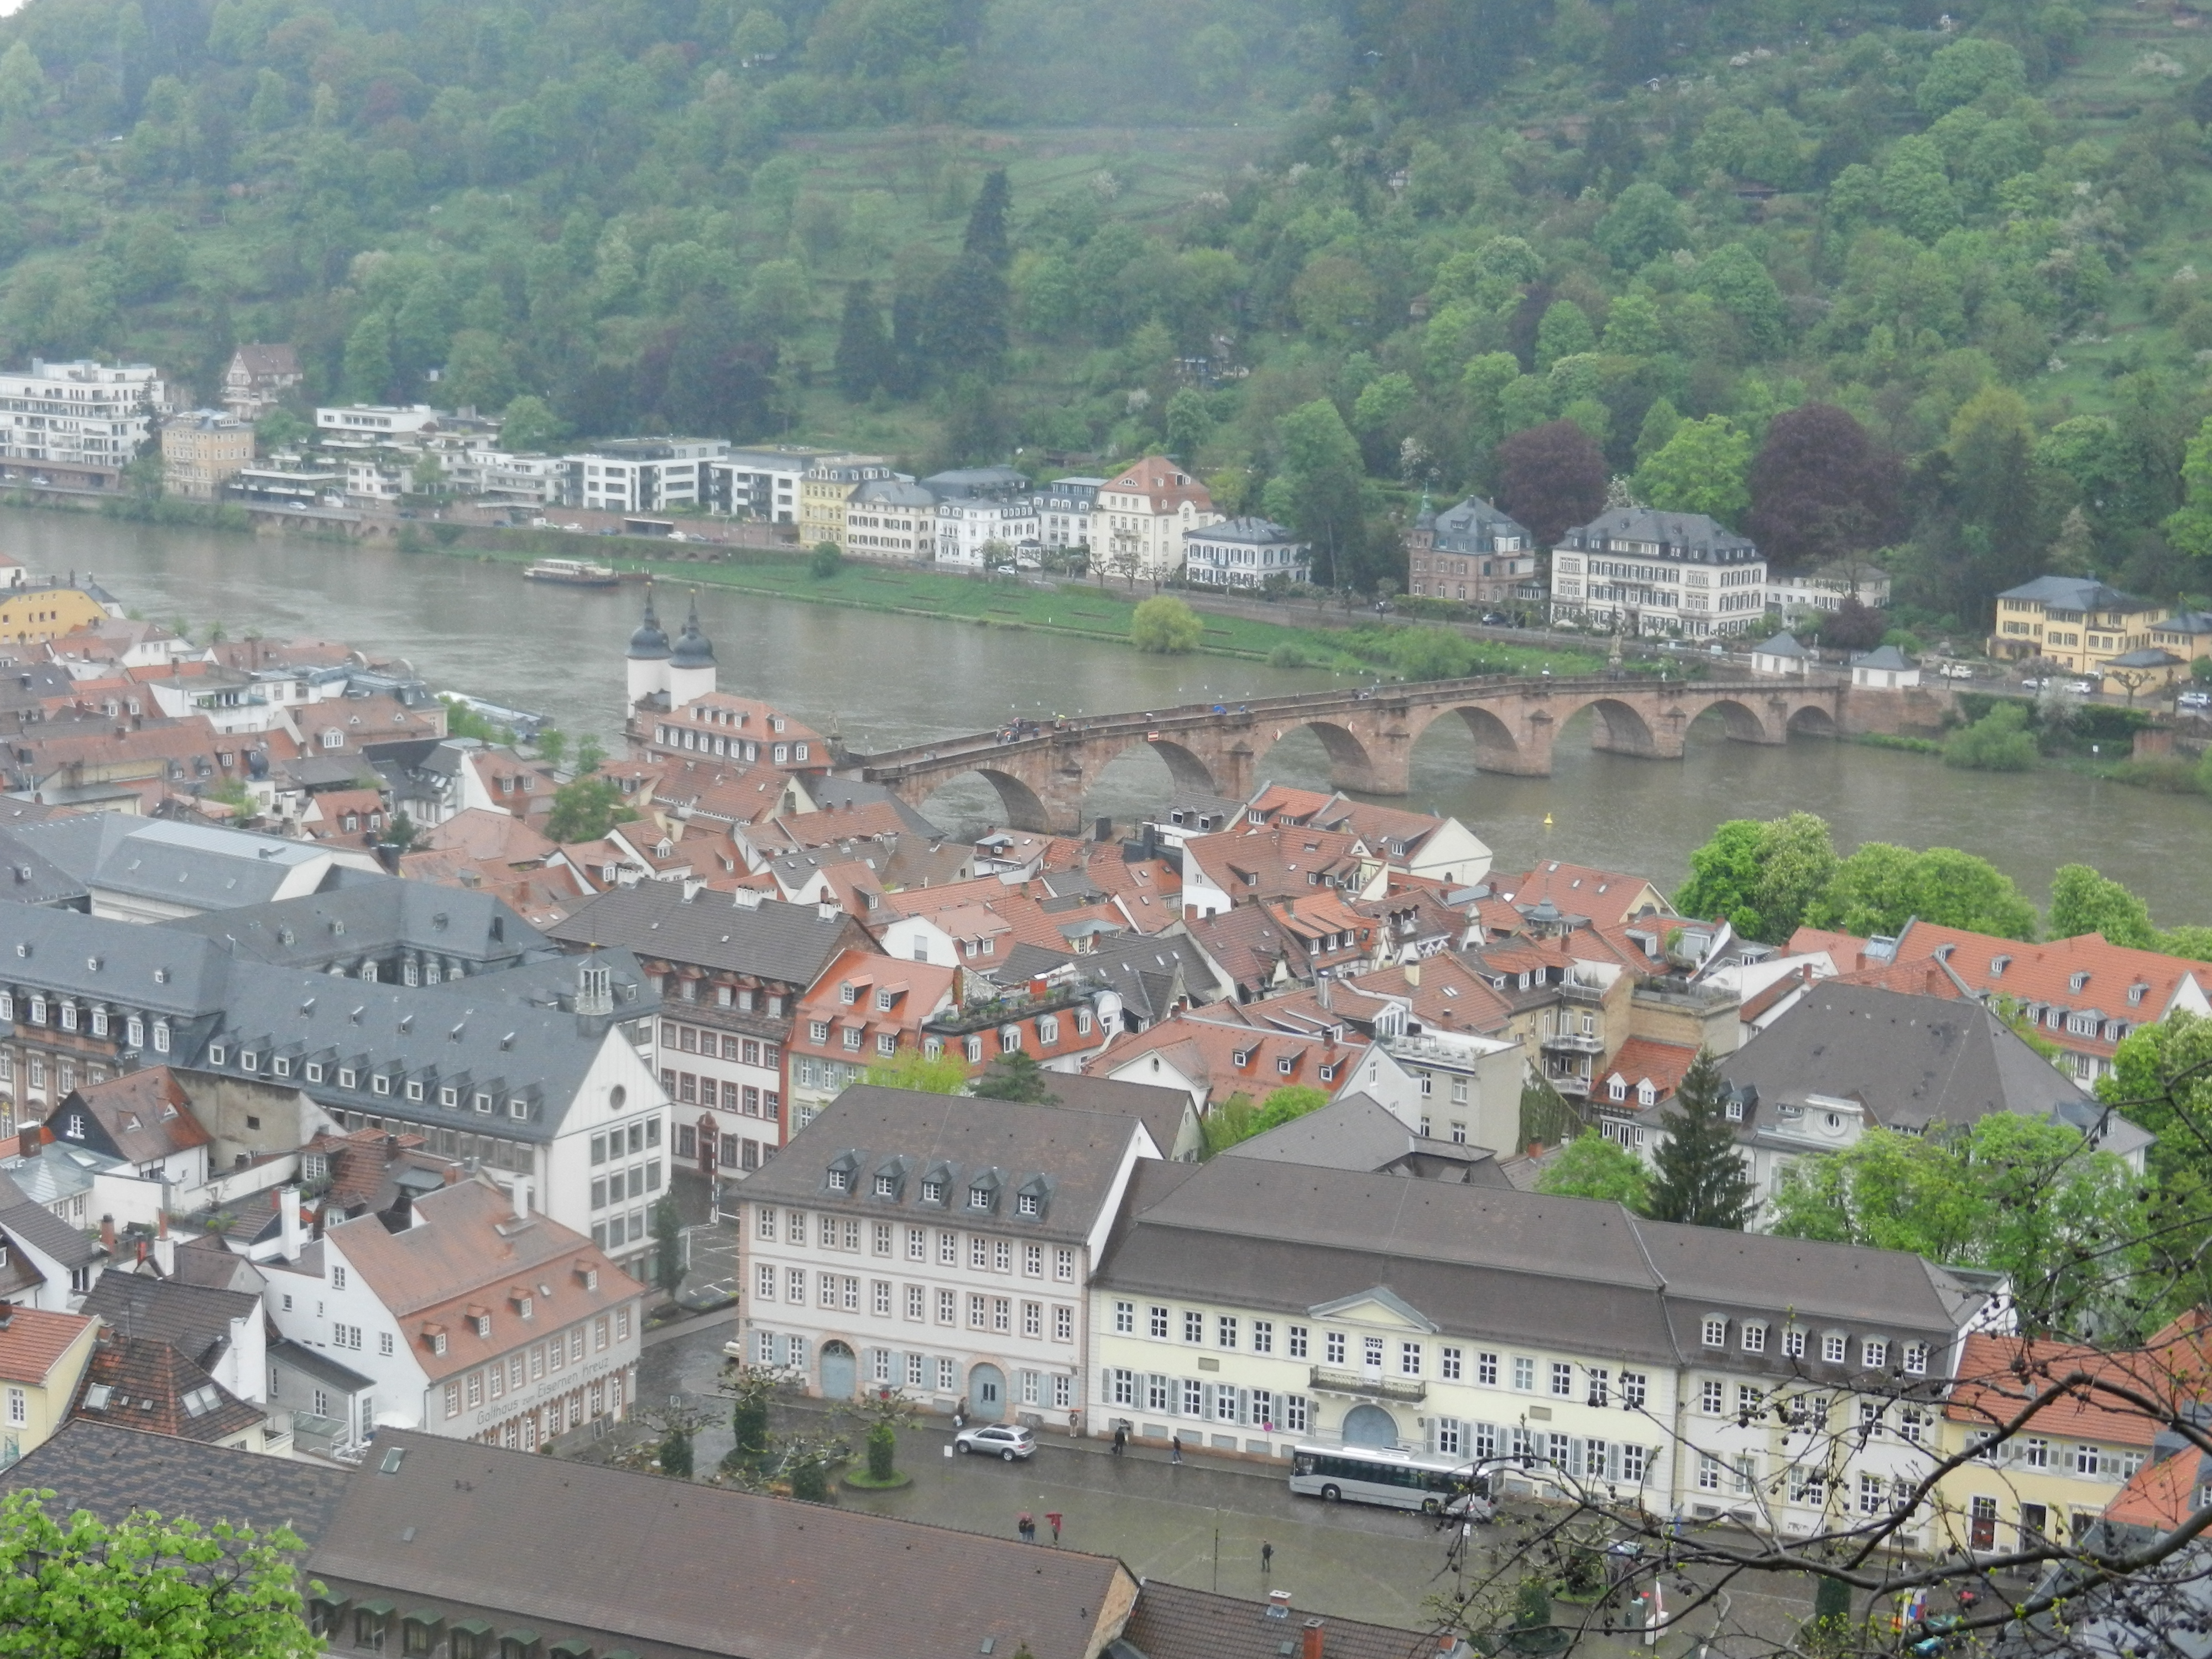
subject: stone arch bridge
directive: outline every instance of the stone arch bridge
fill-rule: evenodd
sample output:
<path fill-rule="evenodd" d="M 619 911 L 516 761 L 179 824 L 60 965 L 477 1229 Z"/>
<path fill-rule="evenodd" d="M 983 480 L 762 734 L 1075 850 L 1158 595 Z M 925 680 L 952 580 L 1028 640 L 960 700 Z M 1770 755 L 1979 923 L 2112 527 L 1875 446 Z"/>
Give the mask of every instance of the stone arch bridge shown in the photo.
<path fill-rule="evenodd" d="M 1662 681 L 1640 676 L 1572 678 L 1486 677 L 1085 717 L 1006 740 L 989 732 L 901 750 L 845 757 L 839 772 L 882 784 L 916 807 L 951 779 L 973 773 L 994 787 L 1010 826 L 1034 831 L 1080 832 L 1085 794 L 1109 765 L 1128 749 L 1145 744 L 1164 761 L 1179 788 L 1249 799 L 1269 750 L 1295 730 L 1312 729 L 1328 753 L 1332 782 L 1340 789 L 1378 795 L 1408 793 L 1411 750 L 1434 721 L 1455 717 L 1472 732 L 1478 769 L 1522 775 L 1549 775 L 1557 732 L 1583 709 L 1591 709 L 1593 748 L 1662 760 L 1682 757 L 1688 727 L 1704 714 L 1718 712 L 1729 740 L 1761 744 L 1785 744 L 1793 732 L 1812 736 L 1933 727 L 1941 722 L 1942 692 L 1881 690 L 1820 680 Z"/>

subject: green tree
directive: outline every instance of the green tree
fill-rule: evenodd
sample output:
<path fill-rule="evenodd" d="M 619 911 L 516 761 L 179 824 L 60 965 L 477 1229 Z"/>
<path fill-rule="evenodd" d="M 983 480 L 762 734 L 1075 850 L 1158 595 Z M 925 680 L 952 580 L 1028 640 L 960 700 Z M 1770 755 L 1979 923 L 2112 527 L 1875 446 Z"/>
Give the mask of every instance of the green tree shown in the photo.
<path fill-rule="evenodd" d="M 1027 1052 L 1015 1051 L 997 1056 L 975 1081 L 972 1092 L 975 1097 L 1042 1104 L 1056 1104 L 1057 1097 L 1050 1090 L 1050 1074 Z"/>
<path fill-rule="evenodd" d="M 679 1427 L 670 1431 L 660 1442 L 656 1455 L 659 1470 L 664 1476 L 689 1480 L 694 1473 L 694 1438 L 691 1433 Z"/>
<path fill-rule="evenodd" d="M 83 1510 L 59 1521 L 43 1508 L 47 1494 L 20 1489 L 0 1501 L 0 1648 L 17 1654 L 67 1659 L 128 1656 L 149 1659 L 311 1659 L 323 1649 L 301 1617 L 302 1602 L 292 1558 L 304 1550 L 300 1538 L 282 1527 L 264 1534 L 222 1522 L 206 1524 L 140 1511 L 112 1524 Z"/>
<path fill-rule="evenodd" d="M 1639 467 L 1635 478 L 1638 495 L 1650 505 L 1665 511 L 1704 514 L 1727 526 L 1740 526 L 1749 506 L 1746 478 L 1753 453 L 1750 435 L 1739 430 L 1729 417 L 1717 415 L 1680 422 L 1658 452 Z"/>
<path fill-rule="evenodd" d="M 1195 649 L 1203 637 L 1203 622 L 1186 602 L 1169 595 L 1158 595 L 1138 605 L 1132 616 L 1131 641 L 1140 652 L 1166 654 L 1185 653 Z"/>
<path fill-rule="evenodd" d="M 420 833 L 418 826 L 407 812 L 402 811 L 394 814 L 390 822 L 387 839 L 397 853 L 403 855 L 412 850 Z"/>
<path fill-rule="evenodd" d="M 1288 523 L 1314 546 L 1317 578 L 1331 587 L 1342 586 L 1351 574 L 1349 558 L 1362 539 L 1364 522 L 1364 472 L 1359 447 L 1332 402 L 1318 398 L 1284 414 L 1276 421 L 1276 435 L 1282 464 L 1264 493 L 1267 514 Z"/>
<path fill-rule="evenodd" d="M 869 1084 L 935 1094 L 951 1095 L 961 1093 L 967 1085 L 967 1072 L 962 1061 L 949 1051 L 932 1059 L 917 1048 L 902 1049 L 895 1057 L 871 1063 L 864 1076 Z"/>
<path fill-rule="evenodd" d="M 1785 944 L 1833 879 L 1839 864 L 1826 822 L 1814 814 L 1800 812 L 1771 821 L 1732 820 L 1719 825 L 1712 837 L 1690 855 L 1691 879 L 1675 895 L 1675 908 L 1685 915 L 1727 921 L 1743 937 L 1771 944 Z"/>
<path fill-rule="evenodd" d="M 879 1421 L 871 1427 L 866 1437 L 867 1471 L 870 1480 L 880 1484 L 887 1484 L 896 1477 L 896 1435 L 892 1425 L 887 1421 Z"/>
<path fill-rule="evenodd" d="M 2185 487 L 2184 504 L 2164 520 L 2165 537 L 2177 550 L 2197 560 L 2212 559 L 2212 416 L 2207 416 L 2185 446 L 2182 472 Z"/>
<path fill-rule="evenodd" d="M 1778 354 L 1784 343 L 1784 305 L 1779 289 L 1759 257 L 1743 242 L 1730 242 L 1717 249 L 1699 265 L 1695 280 L 1696 290 L 1709 296 L 1740 325 L 1745 340 L 1757 356 Z"/>
<path fill-rule="evenodd" d="M 1758 1200 L 1749 1164 L 1738 1152 L 1735 1135 L 1723 1109 L 1728 1087 L 1711 1052 L 1701 1050 L 1680 1081 L 1663 1126 L 1666 1134 L 1656 1154 L 1649 1194 L 1649 1214 L 1659 1220 L 1741 1231 L 1757 1211 Z"/>
<path fill-rule="evenodd" d="M 1595 1129 L 1586 1129 L 1547 1161 L 1535 1186 L 1540 1193 L 1616 1202 L 1641 1214 L 1649 1202 L 1649 1176 L 1642 1161 L 1634 1153 Z"/>
<path fill-rule="evenodd" d="M 682 1275 L 682 1224 L 673 1196 L 664 1196 L 652 1209 L 650 1223 L 653 1248 L 653 1278 L 658 1289 L 672 1295 Z"/>
<path fill-rule="evenodd" d="M 538 757 L 554 767 L 558 767 L 566 753 L 568 745 L 567 734 L 556 727 L 548 726 L 540 728 L 532 740 L 532 745 Z"/>
<path fill-rule="evenodd" d="M 1214 423 L 1204 394 L 1194 387 L 1181 387 L 1169 398 L 1164 412 L 1168 453 L 1188 465 L 1196 465 L 1196 458 L 1212 434 Z"/>
<path fill-rule="evenodd" d="M 1592 233 L 1592 239 L 1616 267 L 1625 270 L 1639 269 L 1655 258 L 1689 244 L 1688 231 L 1678 203 L 1662 185 L 1641 179 L 1624 189 Z"/>
<path fill-rule="evenodd" d="M 1547 307 L 1540 320 L 1536 338 L 1535 362 L 1538 374 L 1547 373 L 1561 358 L 1595 351 L 1597 343 L 1595 332 L 1587 313 L 1571 301 L 1559 299 Z"/>
<path fill-rule="evenodd" d="M 1006 276 L 998 265 L 982 254 L 964 253 L 946 268 L 929 291 L 922 322 L 922 351 L 926 364 L 934 374 L 947 379 L 968 375 L 989 376 L 994 370 L 1006 348 L 1010 295 Z"/>
<path fill-rule="evenodd" d="M 2019 48 L 2005 41 L 1982 36 L 1972 36 L 1949 43 L 1934 53 L 1916 91 L 1915 100 L 1923 113 L 1933 117 L 1983 98 L 1990 92 L 2017 95 L 2026 88 L 2026 64 Z"/>
<path fill-rule="evenodd" d="M 890 343 L 872 283 L 856 282 L 848 286 L 833 363 L 839 387 L 848 398 L 864 399 L 879 387 L 887 387 L 897 378 Z"/>
<path fill-rule="evenodd" d="M 544 831 L 550 839 L 566 844 L 592 841 L 605 836 L 614 825 L 636 819 L 638 811 L 623 800 L 621 792 L 613 781 L 586 774 L 556 790 Z"/>
<path fill-rule="evenodd" d="M 1255 1136 L 1328 1105 L 1328 1097 L 1323 1090 L 1310 1085 L 1290 1085 L 1274 1090 L 1266 1097 L 1250 1120 L 1249 1133 Z"/>
<path fill-rule="evenodd" d="M 29 118 L 44 104 L 48 92 L 44 69 L 27 40 L 18 38 L 0 58 L 0 120 L 18 121 Z"/>
<path fill-rule="evenodd" d="M 2049 934 L 2055 940 L 2097 933 L 2111 945 L 2147 950 L 2159 949 L 2159 942 L 2144 901 L 2118 883 L 2104 877 L 2089 866 L 2069 863 L 2057 870 L 2051 882 Z"/>
<path fill-rule="evenodd" d="M 1946 764 L 1955 768 L 1991 771 L 2025 771 L 2033 769 L 2039 757 L 2036 739 L 2027 729 L 2027 710 L 2023 704 L 2011 700 L 1996 703 L 1982 719 L 1954 732 L 1944 742 L 1943 758 Z"/>
<path fill-rule="evenodd" d="M 507 406 L 502 417 L 501 444 L 513 453 L 544 453 L 560 442 L 568 434 L 568 428 L 542 398 L 526 393 L 513 399 Z"/>
<path fill-rule="evenodd" d="M 1657 304 L 1647 290 L 1633 288 L 1612 302 L 1602 341 L 1605 352 L 1618 356 L 1641 357 L 1656 356 L 1666 348 L 1664 326 Z M 1656 400 L 1651 407 L 1656 408 L 1662 400 Z"/>
<path fill-rule="evenodd" d="M 980 257 L 996 269 L 1005 270 L 1011 259 L 1007 221 L 1012 193 L 1006 171 L 1002 167 L 989 171 L 970 210 L 963 237 L 963 254 Z"/>
<path fill-rule="evenodd" d="M 1896 935 L 1911 919 L 2009 939 L 2030 939 L 2036 934 L 2035 910 L 2010 879 L 1987 861 L 1954 849 L 1938 848 L 1921 852 L 1889 843 L 1868 842 L 1843 860 L 1821 895 L 1807 908 L 1807 924 L 1859 935 Z"/>
<path fill-rule="evenodd" d="M 343 382 L 348 397 L 357 402 L 380 403 L 387 399 L 394 378 L 391 319 L 380 310 L 363 316 L 347 336 L 343 356 Z"/>
<path fill-rule="evenodd" d="M 825 540 L 816 544 L 809 557 L 808 572 L 810 578 L 816 580 L 829 580 L 838 574 L 843 564 L 843 556 L 836 541 Z"/>
<path fill-rule="evenodd" d="M 1881 202 L 1883 211 L 1906 233 L 1922 241 L 1931 243 L 1960 222 L 1960 206 L 1948 180 L 1942 153 L 1931 139 L 1918 134 L 1899 139 L 1893 146 L 1881 179 Z"/>

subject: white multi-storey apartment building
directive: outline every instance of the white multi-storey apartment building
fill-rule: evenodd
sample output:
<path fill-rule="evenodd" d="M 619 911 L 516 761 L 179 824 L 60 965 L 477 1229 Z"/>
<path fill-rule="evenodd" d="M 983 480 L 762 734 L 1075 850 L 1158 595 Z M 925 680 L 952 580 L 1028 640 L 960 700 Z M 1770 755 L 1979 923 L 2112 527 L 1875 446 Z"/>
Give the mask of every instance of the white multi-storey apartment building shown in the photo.
<path fill-rule="evenodd" d="M 1297 1443 L 1406 1447 L 1469 1460 L 1511 1459 L 1507 1486 L 1639 1492 L 1645 1509 L 1802 1534 L 1887 1511 L 1902 1486 L 1933 1468 L 1936 1414 L 1984 1295 L 1911 1255 L 1644 1221 L 1613 1204 L 1357 1170 L 1225 1158 L 1206 1164 L 1142 1164 L 1091 1290 L 1098 1398 L 1092 1433 L 1125 1420 L 1141 1438 L 1183 1437 L 1242 1453 L 1285 1459 Z"/>
<path fill-rule="evenodd" d="M 733 450 L 711 462 L 708 469 L 711 501 L 715 511 L 775 524 L 797 524 L 799 515 L 801 483 L 809 470 L 826 452 L 795 447 Z"/>
<path fill-rule="evenodd" d="M 651 512 L 708 504 L 713 497 L 712 463 L 728 453 L 730 444 L 721 440 L 681 438 L 641 438 L 611 441 L 592 452 L 564 457 L 568 474 L 564 487 L 565 505 L 611 512 Z"/>
<path fill-rule="evenodd" d="M 1609 510 L 1588 524 L 1566 530 L 1553 553 L 1551 614 L 1554 621 L 1576 622 L 1643 634 L 1676 634 L 1692 638 L 1739 633 L 1764 621 L 1767 589 L 1767 566 L 1751 541 L 1702 514 L 1664 513 L 1644 507 Z"/>
<path fill-rule="evenodd" d="M 1015 1415 L 1079 1429 L 1090 1419 L 1088 1284 L 1135 1168 L 1161 1154 L 1141 1121 L 1121 1114 L 933 1095 L 862 1085 L 849 1088 L 808 1125 L 775 1161 L 744 1182 L 744 1346 L 748 1362 L 795 1370 L 810 1393 L 846 1399 L 863 1389 L 894 1389 L 939 1412 L 964 1402 L 969 1415 L 991 1422 Z"/>
<path fill-rule="evenodd" d="M 88 360 L 55 363 L 34 359 L 28 372 L 0 372 L 0 461 L 33 464 L 4 469 L 9 474 L 44 475 L 53 483 L 95 488 L 113 487 L 116 474 L 134 458 L 152 433 L 154 417 L 167 412 L 165 386 L 152 366 L 142 364 L 104 364 Z"/>
<path fill-rule="evenodd" d="M 1093 558 L 1115 574 L 1158 579 L 1172 574 L 1185 562 L 1185 535 L 1221 520 L 1203 483 L 1166 456 L 1153 455 L 1143 458 L 1105 482 L 1098 489 L 1089 539 Z"/>
<path fill-rule="evenodd" d="M 301 1242 L 294 1210 L 284 1214 L 283 1256 L 263 1263 L 264 1312 L 284 1338 L 374 1381 L 373 1406 L 362 1406 L 359 1433 L 380 1423 L 527 1450 L 593 1419 L 622 1419 L 635 1399 L 645 1289 L 586 1238 L 531 1208 L 526 1181 L 508 1196 L 481 1176 L 427 1191 L 394 1211 L 338 1222 L 313 1243 Z M 287 1189 L 279 1204 L 295 1205 L 298 1194 Z"/>

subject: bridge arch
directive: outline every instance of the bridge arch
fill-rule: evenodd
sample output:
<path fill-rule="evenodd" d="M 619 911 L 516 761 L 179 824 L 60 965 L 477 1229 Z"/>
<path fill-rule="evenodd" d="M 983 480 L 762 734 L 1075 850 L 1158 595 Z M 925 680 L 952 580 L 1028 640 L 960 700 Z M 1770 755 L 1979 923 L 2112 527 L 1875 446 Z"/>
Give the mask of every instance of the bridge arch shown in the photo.
<path fill-rule="evenodd" d="M 1591 710 L 1594 719 L 1592 749 L 1650 757 L 1670 757 L 1680 754 L 1680 734 L 1675 732 L 1671 747 L 1663 744 L 1660 734 L 1635 707 L 1617 696 L 1598 696 L 1583 701 L 1560 720 L 1562 725 L 1585 708 Z"/>
<path fill-rule="evenodd" d="M 1790 735 L 1827 738 L 1834 738 L 1839 735 L 1835 720 L 1826 708 L 1816 703 L 1805 703 L 1794 710 L 1788 715 L 1787 730 Z"/>
<path fill-rule="evenodd" d="M 1745 701 L 1726 696 L 1709 701 L 1699 712 L 1700 718 L 1708 714 L 1717 714 L 1723 721 L 1726 735 L 1732 741 L 1753 744 L 1771 744 L 1784 740 L 1779 737 L 1771 733 L 1766 720 L 1759 710 Z"/>
<path fill-rule="evenodd" d="M 1124 744 L 1091 774 L 1093 783 L 1112 763 L 1133 752 L 1149 751 L 1158 757 L 1168 768 L 1176 792 L 1220 793 L 1212 769 L 1189 746 L 1163 738 L 1158 739 L 1138 738 Z"/>
<path fill-rule="evenodd" d="M 1036 832 L 1051 832 L 1059 828 L 1044 800 L 1029 783 L 1012 773 L 999 768 L 978 765 L 954 773 L 930 776 L 920 799 L 911 799 L 913 791 L 901 790 L 920 811 L 941 791 L 970 779 L 980 779 L 995 793 L 1000 806 L 1000 822 L 1011 828 Z"/>
<path fill-rule="evenodd" d="M 1319 738 L 1327 757 L 1331 785 L 1335 788 L 1370 793 L 1402 793 L 1402 788 L 1392 789 L 1378 775 L 1374 757 L 1364 742 L 1347 726 L 1325 719 L 1298 720 L 1292 716 L 1259 732 L 1254 759 L 1255 775 L 1265 776 L 1266 758 L 1277 744 L 1300 730 L 1310 730 Z"/>
<path fill-rule="evenodd" d="M 1427 732 L 1455 714 L 1473 738 L 1476 770 L 1520 775 L 1546 775 L 1550 771 L 1549 722 L 1521 735 L 1487 702 L 1454 703 L 1443 703 L 1422 711 L 1417 708 L 1407 715 L 1408 757 Z"/>

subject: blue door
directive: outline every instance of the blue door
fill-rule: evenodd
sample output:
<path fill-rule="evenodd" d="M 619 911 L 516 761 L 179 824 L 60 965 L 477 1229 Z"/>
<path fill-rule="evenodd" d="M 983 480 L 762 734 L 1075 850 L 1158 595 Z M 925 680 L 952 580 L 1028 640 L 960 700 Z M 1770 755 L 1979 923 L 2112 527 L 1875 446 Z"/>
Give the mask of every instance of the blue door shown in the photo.
<path fill-rule="evenodd" d="M 854 1351 L 842 1341 L 830 1341 L 823 1345 L 820 1355 L 821 1393 L 824 1398 L 847 1400 L 854 1397 L 857 1382 L 857 1366 Z"/>
<path fill-rule="evenodd" d="M 969 1411 L 970 1417 L 983 1422 L 999 1422 L 1004 1416 L 1006 1401 L 1004 1376 L 996 1366 L 986 1364 L 975 1365 L 970 1371 Z"/>

